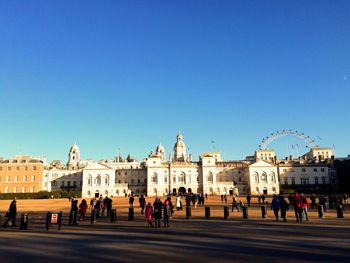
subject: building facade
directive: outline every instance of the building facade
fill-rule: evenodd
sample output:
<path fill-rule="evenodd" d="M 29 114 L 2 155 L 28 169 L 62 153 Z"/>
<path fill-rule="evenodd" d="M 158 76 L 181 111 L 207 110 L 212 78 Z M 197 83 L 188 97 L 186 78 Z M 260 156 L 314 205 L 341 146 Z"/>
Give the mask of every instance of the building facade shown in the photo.
<path fill-rule="evenodd" d="M 222 160 L 220 152 L 206 152 L 200 155 L 198 161 L 193 161 L 181 134 L 176 135 L 176 141 L 168 160 L 166 160 L 166 149 L 160 144 L 141 162 L 134 159 L 130 154 L 124 159 L 119 155 L 112 160 L 104 160 L 97 162 L 81 159 L 80 148 L 74 143 L 70 149 L 68 155 L 68 162 L 64 165 L 59 161 L 54 161 L 45 166 L 42 160 L 30 157 L 18 157 L 2 160 L 0 164 L 0 192 L 5 193 L 51 191 L 82 191 L 82 197 L 90 198 L 98 195 L 123 196 L 131 193 L 152 196 L 174 194 L 197 193 L 206 193 L 211 195 L 232 194 L 250 194 L 254 195 L 265 194 L 277 194 L 286 189 L 300 189 L 305 192 L 320 189 L 336 189 L 337 181 L 336 170 L 333 166 L 333 152 L 328 148 L 316 148 L 296 159 L 291 156 L 280 161 L 273 150 L 257 150 L 254 155 L 244 160 Z"/>
<path fill-rule="evenodd" d="M 0 163 L 0 193 L 29 193 L 38 192 L 42 190 L 44 183 L 44 161 L 39 158 L 32 157 L 28 156 L 18 156 L 8 159 L 3 159 Z"/>

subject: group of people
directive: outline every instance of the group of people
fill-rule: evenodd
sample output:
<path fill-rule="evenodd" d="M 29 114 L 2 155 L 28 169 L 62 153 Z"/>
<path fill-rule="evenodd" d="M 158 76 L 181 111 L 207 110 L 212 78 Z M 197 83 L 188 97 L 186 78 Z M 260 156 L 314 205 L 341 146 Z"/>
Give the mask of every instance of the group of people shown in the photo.
<path fill-rule="evenodd" d="M 299 194 L 298 192 L 294 192 L 294 194 L 289 196 L 288 197 L 289 204 L 282 195 L 274 195 L 271 202 L 271 208 L 274 212 L 275 217 L 277 222 L 279 219 L 279 210 L 281 214 L 280 218 L 281 217 L 285 223 L 287 221 L 286 214 L 290 207 L 294 207 L 295 217 L 297 222 L 301 222 L 304 218 L 307 222 L 309 219 L 309 203 L 308 199 L 303 195 L 305 194 Z M 314 201 L 311 195 L 310 201 L 311 199 L 313 203 Z"/>
<path fill-rule="evenodd" d="M 159 228 L 161 224 L 161 220 L 163 216 L 164 227 L 169 227 L 169 218 L 171 218 L 173 214 L 174 210 L 173 209 L 173 205 L 171 199 L 171 197 L 167 197 L 163 204 L 159 197 L 156 197 L 155 202 L 154 200 L 153 206 L 149 201 L 145 209 L 145 217 L 147 221 L 147 223 L 149 227 L 153 227 L 153 221 L 154 219 L 155 227 Z"/>
<path fill-rule="evenodd" d="M 102 195 L 98 198 L 92 198 L 90 201 L 90 208 L 95 211 L 96 218 L 99 218 L 104 217 L 105 213 L 106 210 L 107 212 L 107 217 L 109 217 L 112 209 L 112 199 L 107 196 L 103 199 Z M 85 205 L 82 205 L 82 207 L 79 206 L 81 212 L 79 213 L 82 220 L 85 220 L 85 215 L 87 206 L 85 210 Z M 82 204 L 84 200 L 82 200 Z"/>

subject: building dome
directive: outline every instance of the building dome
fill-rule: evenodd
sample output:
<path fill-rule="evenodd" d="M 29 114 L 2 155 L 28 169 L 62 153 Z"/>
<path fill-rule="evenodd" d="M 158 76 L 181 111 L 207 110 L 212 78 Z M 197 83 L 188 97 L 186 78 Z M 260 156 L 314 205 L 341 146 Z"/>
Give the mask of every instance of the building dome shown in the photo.
<path fill-rule="evenodd" d="M 71 147 L 70 150 L 70 152 L 75 152 L 73 151 L 77 152 L 75 151 L 80 151 L 79 147 L 74 143 Z"/>
<path fill-rule="evenodd" d="M 161 153 L 165 152 L 165 148 L 160 144 L 159 144 L 156 149 L 156 153 L 159 154 L 157 153 Z"/>

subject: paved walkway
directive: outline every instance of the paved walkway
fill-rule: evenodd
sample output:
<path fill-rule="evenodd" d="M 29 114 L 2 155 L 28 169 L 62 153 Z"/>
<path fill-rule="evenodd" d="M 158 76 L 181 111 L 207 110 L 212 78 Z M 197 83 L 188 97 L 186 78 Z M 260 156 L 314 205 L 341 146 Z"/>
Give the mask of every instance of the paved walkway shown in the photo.
<path fill-rule="evenodd" d="M 299 223 L 291 222 L 285 223 L 268 220 L 231 220 L 227 221 L 221 220 L 187 219 L 174 219 L 169 228 L 162 228 L 158 229 L 146 228 L 144 220 L 138 219 L 132 222 L 120 221 L 115 223 L 103 222 L 90 226 L 87 222 L 75 227 L 63 226 L 60 232 L 55 227 L 46 232 L 43 225 L 38 223 L 33 225 L 27 232 L 9 228 L 0 230 L 0 262 L 99 262 L 246 262 L 350 262 L 350 225 L 348 219 L 322 219 L 311 222 Z"/>

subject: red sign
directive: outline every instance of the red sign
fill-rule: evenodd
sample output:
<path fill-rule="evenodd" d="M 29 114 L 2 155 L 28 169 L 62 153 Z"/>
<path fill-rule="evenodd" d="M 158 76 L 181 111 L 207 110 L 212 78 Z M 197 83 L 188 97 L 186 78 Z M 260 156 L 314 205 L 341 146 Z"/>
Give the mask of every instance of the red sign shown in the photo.
<path fill-rule="evenodd" d="M 55 213 L 51 214 L 51 223 L 54 224 L 58 223 L 58 213 Z"/>

